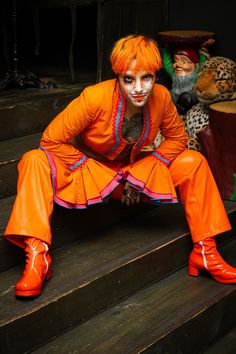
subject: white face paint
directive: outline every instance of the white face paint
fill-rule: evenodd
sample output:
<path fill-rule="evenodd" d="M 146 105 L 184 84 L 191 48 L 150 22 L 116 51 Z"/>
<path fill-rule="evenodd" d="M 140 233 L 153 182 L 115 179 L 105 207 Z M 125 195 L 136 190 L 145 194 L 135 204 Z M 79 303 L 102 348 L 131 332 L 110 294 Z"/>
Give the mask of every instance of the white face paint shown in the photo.
<path fill-rule="evenodd" d="M 119 81 L 121 89 L 124 95 L 129 102 L 133 105 L 137 107 L 142 107 L 147 102 L 155 84 L 155 79 L 156 77 L 155 72 L 144 71 L 140 71 L 136 72 L 134 71 L 136 63 L 134 59 L 130 64 L 126 73 L 119 75 Z"/>

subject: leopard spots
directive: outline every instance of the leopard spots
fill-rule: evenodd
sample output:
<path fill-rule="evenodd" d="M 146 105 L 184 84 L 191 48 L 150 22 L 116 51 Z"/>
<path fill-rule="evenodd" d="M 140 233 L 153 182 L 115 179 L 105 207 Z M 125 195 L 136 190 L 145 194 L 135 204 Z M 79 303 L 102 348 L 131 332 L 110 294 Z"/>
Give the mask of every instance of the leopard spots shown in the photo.
<path fill-rule="evenodd" d="M 236 99 L 236 63 L 228 58 L 216 56 L 217 57 L 212 57 L 204 63 L 199 73 L 197 81 L 194 88 L 199 103 L 195 105 L 182 117 L 185 125 L 186 130 L 189 136 L 189 140 L 187 146 L 189 149 L 201 151 L 201 147 L 196 134 L 202 129 L 204 129 L 209 123 L 209 116 L 208 107 L 210 103 Z"/>

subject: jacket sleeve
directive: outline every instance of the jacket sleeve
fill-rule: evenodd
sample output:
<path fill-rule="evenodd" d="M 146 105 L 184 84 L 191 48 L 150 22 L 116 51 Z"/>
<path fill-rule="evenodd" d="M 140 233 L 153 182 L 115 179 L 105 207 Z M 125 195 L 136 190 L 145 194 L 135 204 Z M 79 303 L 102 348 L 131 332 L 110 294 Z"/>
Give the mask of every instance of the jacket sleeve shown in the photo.
<path fill-rule="evenodd" d="M 168 159 L 172 160 L 179 154 L 186 149 L 186 144 L 188 140 L 188 136 L 185 130 L 185 127 L 181 117 L 180 117 L 168 91 L 166 93 L 166 97 L 164 101 L 164 106 L 163 115 L 160 126 L 160 130 L 162 135 L 164 139 L 156 150 Z"/>
<path fill-rule="evenodd" d="M 45 130 L 42 136 L 40 143 L 41 147 L 47 150 L 57 157 L 62 161 L 69 165 L 74 163 L 78 158 L 81 158 L 81 152 L 71 144 L 71 139 L 76 135 L 83 131 L 93 120 L 93 114 L 92 114 L 89 102 L 91 102 L 87 93 L 87 89 L 85 89 L 78 98 L 74 99 L 64 110 L 55 117 Z"/>

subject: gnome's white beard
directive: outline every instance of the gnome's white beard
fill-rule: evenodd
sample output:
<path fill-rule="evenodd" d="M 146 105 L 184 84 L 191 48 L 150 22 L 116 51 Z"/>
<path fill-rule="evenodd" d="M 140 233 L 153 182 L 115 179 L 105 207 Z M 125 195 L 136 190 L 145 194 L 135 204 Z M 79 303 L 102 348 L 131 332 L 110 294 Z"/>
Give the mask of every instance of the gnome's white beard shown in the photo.
<path fill-rule="evenodd" d="M 179 75 L 174 74 L 173 77 L 171 92 L 177 95 L 179 95 L 184 92 L 187 92 L 192 91 L 193 87 L 195 83 L 196 75 L 196 68 L 192 73 L 183 75 Z"/>

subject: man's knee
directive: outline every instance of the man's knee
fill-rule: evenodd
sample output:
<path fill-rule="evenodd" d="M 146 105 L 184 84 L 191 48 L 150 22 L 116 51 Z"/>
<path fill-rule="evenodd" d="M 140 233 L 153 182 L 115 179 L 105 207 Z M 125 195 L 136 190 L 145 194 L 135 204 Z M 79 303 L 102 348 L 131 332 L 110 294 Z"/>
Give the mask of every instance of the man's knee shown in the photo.
<path fill-rule="evenodd" d="M 205 158 L 200 152 L 192 150 L 186 150 L 181 154 L 179 156 L 180 160 L 181 158 L 182 163 L 189 164 L 199 165 L 203 163 L 207 163 L 206 159 Z"/>
<path fill-rule="evenodd" d="M 48 161 L 44 151 L 43 151 L 39 149 L 33 149 L 23 154 L 23 156 L 22 156 L 18 167 L 20 168 L 20 167 L 24 165 L 24 166 L 39 165 L 45 165 L 49 167 Z"/>
<path fill-rule="evenodd" d="M 22 156 L 21 161 L 26 162 L 30 162 L 32 159 L 32 161 L 39 160 L 43 159 L 43 161 L 45 157 L 45 153 L 42 150 L 38 149 L 32 149 L 32 150 L 25 152 Z"/>

